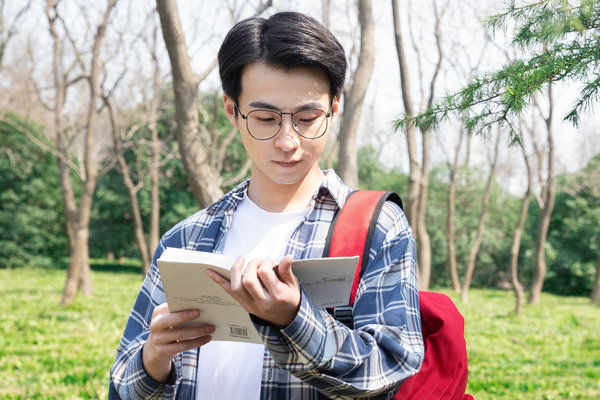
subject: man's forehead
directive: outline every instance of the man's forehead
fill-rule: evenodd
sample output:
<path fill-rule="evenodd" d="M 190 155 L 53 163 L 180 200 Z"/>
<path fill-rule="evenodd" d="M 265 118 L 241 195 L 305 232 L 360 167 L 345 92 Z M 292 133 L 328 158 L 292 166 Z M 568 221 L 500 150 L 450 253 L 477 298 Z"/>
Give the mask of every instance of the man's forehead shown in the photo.
<path fill-rule="evenodd" d="M 330 87 L 327 75 L 319 67 L 297 67 L 288 69 L 263 63 L 254 63 L 246 66 L 241 76 L 241 88 L 239 100 L 254 107 L 260 108 L 277 109 L 286 107 L 315 108 L 322 108 L 324 103 L 328 103 L 330 98 Z"/>

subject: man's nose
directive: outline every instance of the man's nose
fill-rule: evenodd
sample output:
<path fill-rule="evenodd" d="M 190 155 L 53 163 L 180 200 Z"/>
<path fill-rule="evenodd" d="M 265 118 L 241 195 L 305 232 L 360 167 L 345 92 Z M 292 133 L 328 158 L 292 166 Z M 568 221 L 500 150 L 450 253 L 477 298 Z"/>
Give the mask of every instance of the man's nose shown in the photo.
<path fill-rule="evenodd" d="M 285 114 L 282 114 L 281 126 L 275 140 L 276 146 L 287 152 L 293 150 L 299 146 L 300 142 L 299 135 L 294 128 L 292 119 L 290 114 L 287 118 Z"/>

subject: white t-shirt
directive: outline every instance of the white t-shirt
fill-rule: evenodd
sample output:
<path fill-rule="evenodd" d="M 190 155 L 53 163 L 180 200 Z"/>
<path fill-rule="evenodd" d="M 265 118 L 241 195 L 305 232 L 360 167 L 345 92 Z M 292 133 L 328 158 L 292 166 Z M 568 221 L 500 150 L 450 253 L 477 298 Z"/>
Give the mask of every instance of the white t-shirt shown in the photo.
<path fill-rule="evenodd" d="M 260 344 L 253 344 L 234 342 L 218 341 L 209 343 L 200 348 L 197 377 L 196 400 L 259 399 L 264 353 L 264 346 Z M 223 254 L 234 257 L 246 255 L 246 262 L 258 258 L 269 258 L 277 262 L 283 257 L 289 240 L 294 230 L 308 212 L 308 208 L 297 211 L 277 213 L 266 212 L 245 196 L 240 202 L 233 215 L 232 223 L 226 235 Z"/>

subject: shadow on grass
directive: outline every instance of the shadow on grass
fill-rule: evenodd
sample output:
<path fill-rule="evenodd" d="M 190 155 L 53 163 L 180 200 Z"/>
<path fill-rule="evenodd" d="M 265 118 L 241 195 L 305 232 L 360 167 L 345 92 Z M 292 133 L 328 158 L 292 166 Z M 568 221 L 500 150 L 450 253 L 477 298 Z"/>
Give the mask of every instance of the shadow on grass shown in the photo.
<path fill-rule="evenodd" d="M 90 259 L 90 266 L 93 272 L 103 272 L 119 274 L 140 274 L 141 270 L 141 263 L 135 259 L 125 259 L 121 261 L 116 260 L 100 259 L 92 258 L 94 259 Z M 48 265 L 40 266 L 40 268 L 53 270 L 67 270 L 68 260 L 69 259 L 65 258 Z"/>
<path fill-rule="evenodd" d="M 115 273 L 122 274 L 141 274 L 141 266 L 139 262 L 135 263 L 124 263 L 120 264 L 117 262 L 107 262 L 109 261 L 98 263 L 99 262 L 90 261 L 90 266 L 92 271 L 101 272 Z"/>

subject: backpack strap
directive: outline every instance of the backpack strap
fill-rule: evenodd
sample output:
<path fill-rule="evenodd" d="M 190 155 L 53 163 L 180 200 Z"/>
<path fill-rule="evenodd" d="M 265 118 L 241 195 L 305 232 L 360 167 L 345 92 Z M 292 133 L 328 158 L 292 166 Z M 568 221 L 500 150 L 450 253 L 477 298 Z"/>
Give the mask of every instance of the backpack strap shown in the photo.
<path fill-rule="evenodd" d="M 349 304 L 353 304 L 361 277 L 367 265 L 372 238 L 383 204 L 388 200 L 395 201 L 402 209 L 402 201 L 395 192 L 359 190 L 350 193 L 343 207 L 334 218 L 330 226 L 323 255 L 325 257 L 359 256 L 358 262 L 353 281 Z"/>
<path fill-rule="evenodd" d="M 361 277 L 365 270 L 368 263 L 372 238 L 383 204 L 389 200 L 394 202 L 402 208 L 402 201 L 396 193 L 383 191 L 372 191 L 363 190 L 350 192 L 343 207 L 335 216 L 330 226 L 324 250 L 323 257 L 359 256 L 359 258 L 355 272 L 349 300 L 350 306 L 327 309 L 336 319 L 351 327 L 352 323 L 352 309 Z"/>

